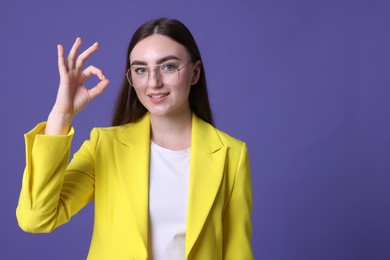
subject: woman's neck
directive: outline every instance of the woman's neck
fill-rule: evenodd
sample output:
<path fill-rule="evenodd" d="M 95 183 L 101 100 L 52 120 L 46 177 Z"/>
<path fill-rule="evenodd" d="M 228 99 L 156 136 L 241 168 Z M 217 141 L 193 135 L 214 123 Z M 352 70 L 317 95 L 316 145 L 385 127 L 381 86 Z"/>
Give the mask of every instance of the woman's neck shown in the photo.
<path fill-rule="evenodd" d="M 162 116 L 150 115 L 151 127 L 151 138 L 153 142 L 159 145 L 168 149 L 175 150 L 181 150 L 191 147 L 192 114 L 191 111 L 188 112 L 173 116 Z"/>

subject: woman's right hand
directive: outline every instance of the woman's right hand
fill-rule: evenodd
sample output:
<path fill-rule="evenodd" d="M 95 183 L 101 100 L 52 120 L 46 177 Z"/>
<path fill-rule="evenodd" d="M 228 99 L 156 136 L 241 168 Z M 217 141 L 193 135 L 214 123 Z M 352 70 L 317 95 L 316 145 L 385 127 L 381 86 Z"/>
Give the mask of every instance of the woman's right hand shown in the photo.
<path fill-rule="evenodd" d="M 78 56 L 77 53 L 81 45 L 81 38 L 78 37 L 72 47 L 67 58 L 65 58 L 63 46 L 59 44 L 57 47 L 58 51 L 58 65 L 60 77 L 60 83 L 55 104 L 50 114 L 49 115 L 45 131 L 45 134 L 50 134 L 57 135 L 66 134 L 69 130 L 72 121 L 75 115 L 83 109 L 89 102 L 102 93 L 109 83 L 109 79 L 106 79 L 102 71 L 94 66 L 90 66 L 83 70 L 83 66 L 85 62 L 99 47 L 98 43 L 95 43 Z M 96 76 L 100 81 L 97 85 L 90 89 L 87 89 L 84 85 L 85 80 L 92 76 Z"/>

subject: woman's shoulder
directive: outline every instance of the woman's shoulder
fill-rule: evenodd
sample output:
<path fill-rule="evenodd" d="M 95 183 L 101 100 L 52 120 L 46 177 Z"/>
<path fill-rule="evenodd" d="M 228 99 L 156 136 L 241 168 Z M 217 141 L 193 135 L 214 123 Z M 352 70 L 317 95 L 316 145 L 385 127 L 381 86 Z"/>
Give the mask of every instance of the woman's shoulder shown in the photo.
<path fill-rule="evenodd" d="M 93 132 L 94 131 L 98 132 L 100 136 L 101 135 L 109 138 L 112 137 L 116 137 L 124 135 L 137 135 L 137 134 L 150 131 L 150 127 L 149 118 L 146 116 L 142 117 L 142 118 L 135 122 L 127 123 L 122 125 L 105 127 L 96 127 L 91 131 Z"/>
<path fill-rule="evenodd" d="M 213 138 L 217 138 L 225 145 L 229 147 L 242 147 L 245 143 L 245 142 L 236 137 L 235 137 L 220 129 L 206 122 L 199 118 L 197 118 L 195 122 L 196 126 L 196 132 L 204 137 L 209 136 L 213 136 Z"/>
<path fill-rule="evenodd" d="M 220 142 L 228 149 L 228 156 L 231 158 L 237 158 L 237 160 L 243 156 L 248 156 L 248 151 L 246 143 L 244 141 L 237 138 L 217 128 L 213 127 L 214 128 L 216 133 L 219 138 Z"/>
<path fill-rule="evenodd" d="M 226 145 L 230 147 L 241 147 L 246 144 L 245 143 L 244 141 L 238 138 L 231 135 L 226 132 L 216 128 L 215 129 L 220 137 L 222 142 Z"/>
<path fill-rule="evenodd" d="M 137 123 L 127 123 L 127 124 L 115 126 L 101 127 L 95 127 L 91 132 L 92 136 L 93 135 L 95 131 L 98 135 L 103 138 L 112 138 L 124 135 L 128 135 L 129 132 L 136 131 L 137 125 Z"/>
<path fill-rule="evenodd" d="M 131 128 L 133 124 L 131 123 L 129 123 L 127 124 L 115 126 L 97 127 L 93 127 L 95 128 L 91 131 L 97 131 L 102 134 L 107 135 L 114 135 L 122 132 L 129 128 Z"/>

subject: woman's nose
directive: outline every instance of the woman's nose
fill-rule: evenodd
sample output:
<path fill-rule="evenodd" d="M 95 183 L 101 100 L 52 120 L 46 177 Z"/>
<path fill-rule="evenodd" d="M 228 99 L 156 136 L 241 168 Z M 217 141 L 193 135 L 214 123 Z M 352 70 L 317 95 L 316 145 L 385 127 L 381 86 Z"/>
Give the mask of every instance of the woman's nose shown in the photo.
<path fill-rule="evenodd" d="M 156 69 L 150 70 L 150 72 L 148 82 L 149 87 L 161 87 L 163 84 L 160 78 L 160 75 L 158 71 L 158 68 L 154 68 Z"/>

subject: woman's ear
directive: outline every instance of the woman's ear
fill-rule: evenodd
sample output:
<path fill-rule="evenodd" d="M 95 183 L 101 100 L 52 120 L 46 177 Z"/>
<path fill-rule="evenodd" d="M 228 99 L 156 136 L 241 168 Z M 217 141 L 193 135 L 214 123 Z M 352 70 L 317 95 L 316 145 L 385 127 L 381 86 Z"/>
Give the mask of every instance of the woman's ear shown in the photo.
<path fill-rule="evenodd" d="M 193 71 L 193 75 L 191 81 L 191 85 L 193 85 L 197 84 L 198 80 L 199 80 L 201 71 L 201 67 L 202 65 L 200 60 L 197 60 L 195 63 L 194 69 Z"/>

